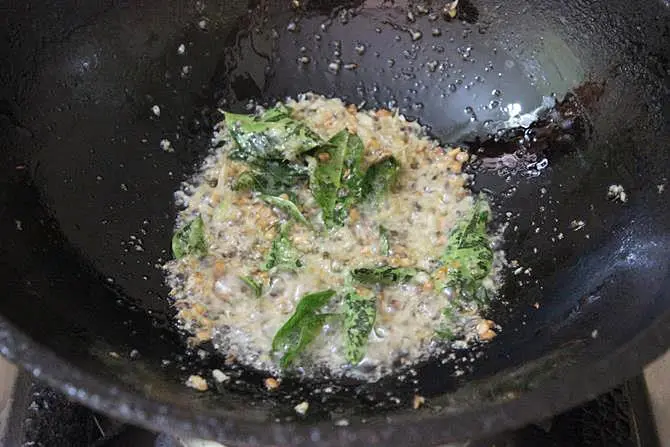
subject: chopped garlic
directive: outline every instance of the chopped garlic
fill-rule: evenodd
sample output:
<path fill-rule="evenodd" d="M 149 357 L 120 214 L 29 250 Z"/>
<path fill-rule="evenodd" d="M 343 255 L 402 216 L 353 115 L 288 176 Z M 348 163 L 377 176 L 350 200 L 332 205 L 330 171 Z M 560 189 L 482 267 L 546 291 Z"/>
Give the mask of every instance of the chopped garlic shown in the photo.
<path fill-rule="evenodd" d="M 297 413 L 301 415 L 305 415 L 309 408 L 309 403 L 306 401 L 304 401 L 294 407 L 294 409 Z"/>
<path fill-rule="evenodd" d="M 208 388 L 207 381 L 200 376 L 196 375 L 190 375 L 185 384 L 189 387 L 193 388 L 199 391 L 206 391 Z"/>
<path fill-rule="evenodd" d="M 160 142 L 160 147 L 163 151 L 168 152 L 174 152 L 174 149 L 171 144 L 170 140 L 166 139 L 162 139 Z"/>
<path fill-rule="evenodd" d="M 424 397 L 419 395 L 415 395 L 413 399 L 412 408 L 416 410 L 417 409 L 421 407 L 425 402 L 425 398 Z"/>
<path fill-rule="evenodd" d="M 609 186 L 607 196 L 611 200 L 618 201 L 622 203 L 627 202 L 627 195 L 622 185 L 614 184 Z"/>
<path fill-rule="evenodd" d="M 218 369 L 214 369 L 213 371 L 212 369 L 212 375 L 215 380 L 220 383 L 227 382 L 230 380 L 230 376 L 229 376 Z"/>

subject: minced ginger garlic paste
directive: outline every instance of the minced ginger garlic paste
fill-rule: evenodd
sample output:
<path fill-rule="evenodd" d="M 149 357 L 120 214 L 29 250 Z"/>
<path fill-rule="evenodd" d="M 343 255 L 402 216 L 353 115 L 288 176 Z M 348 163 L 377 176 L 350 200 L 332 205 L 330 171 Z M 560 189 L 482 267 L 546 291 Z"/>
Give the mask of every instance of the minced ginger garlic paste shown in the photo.
<path fill-rule="evenodd" d="M 173 245 L 175 259 L 164 265 L 181 326 L 192 334 L 194 343 L 212 341 L 218 350 L 241 364 L 276 375 L 289 370 L 308 375 L 352 376 L 373 382 L 400 366 L 411 365 L 456 347 L 494 338 L 496 324 L 479 316 L 498 288 L 497 277 L 504 260 L 502 252 L 492 250 L 492 237 L 486 233 L 490 210 L 484 198 L 475 197 L 467 187 L 469 177 L 461 171 L 469 155 L 458 148 L 444 148 L 427 137 L 420 126 L 389 110 L 360 110 L 341 101 L 309 93 L 251 116 L 226 113 L 226 119 L 216 126 L 213 152 L 205 161 L 200 172 L 176 194 L 179 211 Z"/>

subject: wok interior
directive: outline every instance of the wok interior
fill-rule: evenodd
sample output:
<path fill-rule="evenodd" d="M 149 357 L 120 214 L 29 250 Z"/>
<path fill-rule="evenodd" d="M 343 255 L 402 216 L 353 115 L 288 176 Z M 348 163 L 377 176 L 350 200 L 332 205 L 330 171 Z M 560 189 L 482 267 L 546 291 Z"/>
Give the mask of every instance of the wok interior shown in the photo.
<path fill-rule="evenodd" d="M 331 2 L 306 2 L 298 12 L 276 3 L 225 2 L 200 10 L 189 2 L 150 2 L 105 9 L 96 4 L 36 4 L 10 14 L 9 48 L 0 120 L 6 144 L 1 165 L 0 222 L 3 234 L 0 272 L 6 293 L 0 308 L 6 321 L 81 370 L 180 411 L 253 423 L 291 414 L 295 400 L 309 394 L 309 387 L 286 386 L 293 400 L 265 395 L 258 388 L 263 375 L 245 375 L 243 384 L 200 396 L 182 385 L 188 374 L 218 366 L 222 358 L 185 353 L 182 338 L 172 328 L 160 264 L 170 257 L 169 246 L 175 213 L 171 195 L 206 154 L 217 106 L 242 112 L 249 101 L 264 103 L 310 90 L 369 107 L 393 106 L 431 128 L 431 134 L 449 144 L 486 132 L 485 121 L 506 119 L 505 104 L 519 104 L 523 111 L 533 110 L 551 92 L 561 96 L 582 84 L 603 86 L 595 99 L 582 91 L 581 99 L 590 120 L 589 138 L 576 143 L 571 153 L 549 153 L 549 168 L 533 177 L 521 172 L 479 174 L 473 189 L 491 193 L 500 223 L 509 221 L 504 247 L 530 274 L 510 275 L 504 289 L 504 302 L 495 304 L 491 314 L 505 329 L 474 363 L 474 372 L 458 379 L 451 376 L 453 365 L 428 364 L 419 371 L 419 392 L 429 397 L 433 407 L 412 411 L 407 403 L 389 410 L 397 420 L 412 422 L 511 401 L 611 354 L 668 311 L 668 203 L 658 186 L 667 183 L 670 108 L 668 94 L 668 10 L 662 2 L 590 2 L 462 2 L 466 21 L 437 19 L 417 12 L 413 22 L 407 19 L 408 5 L 347 4 L 345 9 Z M 366 397 L 382 396 L 391 385 L 410 397 L 416 390 L 391 380 L 375 387 L 347 388 L 335 401 L 309 412 L 308 423 L 341 415 L 383 422 Z M 606 200 L 608 185 L 623 184 L 631 200 L 625 205 Z M 337 50 L 343 63 L 337 74 L 328 68 Z M 160 151 L 159 141 L 169 138 L 175 153 Z M 150 113 L 153 104 L 161 105 L 160 118 Z M 464 108 L 472 107 L 478 118 L 474 123 Z M 575 232 L 572 221 L 584 221 L 585 227 Z M 176 53 L 181 42 L 187 45 L 186 55 Z M 310 57 L 307 65 L 296 62 L 301 55 Z M 359 42 L 366 46 L 362 54 L 354 49 Z M 500 107 L 483 107 L 498 99 Z M 206 17 L 206 31 L 197 24 Z"/>

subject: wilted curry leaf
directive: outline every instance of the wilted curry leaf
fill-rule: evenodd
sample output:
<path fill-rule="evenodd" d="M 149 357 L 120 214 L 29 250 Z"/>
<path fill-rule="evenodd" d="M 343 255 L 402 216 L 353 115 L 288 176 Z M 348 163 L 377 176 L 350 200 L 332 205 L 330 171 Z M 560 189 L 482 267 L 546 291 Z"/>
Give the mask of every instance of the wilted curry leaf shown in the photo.
<path fill-rule="evenodd" d="M 261 283 L 255 280 L 253 277 L 249 276 L 240 276 L 239 279 L 243 281 L 250 289 L 254 294 L 256 297 L 260 297 L 262 294 L 263 287 Z"/>
<path fill-rule="evenodd" d="M 418 272 L 416 269 L 412 268 L 392 267 L 388 266 L 380 266 L 382 267 L 358 268 L 351 271 L 351 276 L 355 281 L 366 284 L 376 284 L 387 285 L 406 282 L 413 278 Z"/>
<path fill-rule="evenodd" d="M 295 204 L 290 200 L 275 196 L 266 195 L 262 195 L 259 197 L 270 205 L 281 209 L 287 213 L 292 218 L 306 226 L 310 225 L 309 221 L 303 215 Z"/>
<path fill-rule="evenodd" d="M 364 357 L 369 334 L 373 328 L 376 316 L 376 302 L 375 297 L 365 297 L 354 292 L 349 292 L 344 299 L 344 324 L 345 338 L 345 358 L 352 364 L 358 364 Z"/>
<path fill-rule="evenodd" d="M 377 201 L 387 193 L 393 187 L 397 180 L 400 169 L 400 163 L 394 157 L 390 156 L 382 159 L 373 164 L 368 168 L 362 181 L 362 195 L 363 199 L 371 201 Z"/>
<path fill-rule="evenodd" d="M 294 271 L 301 267 L 301 263 L 299 254 L 289 238 L 288 233 L 289 225 L 283 225 L 280 230 L 279 234 L 275 238 L 272 243 L 270 250 L 266 258 L 266 261 L 263 267 L 266 271 L 275 268 L 278 270 L 290 271 Z"/>
<path fill-rule="evenodd" d="M 318 335 L 329 315 L 318 313 L 328 302 L 335 294 L 335 290 L 326 290 L 304 295 L 300 300 L 293 314 L 276 333 L 272 342 L 272 351 L 276 353 L 281 353 L 282 357 L 280 361 L 280 366 L 284 368 L 288 367 L 293 361 Z"/>
<path fill-rule="evenodd" d="M 229 132 L 237 145 L 229 153 L 230 158 L 253 163 L 260 159 L 293 160 L 297 155 L 312 150 L 324 142 L 302 122 L 292 119 L 290 115 L 290 109 L 282 105 L 266 110 L 261 116 L 236 114 L 224 112 L 226 124 Z"/>
<path fill-rule="evenodd" d="M 487 277 L 491 270 L 494 256 L 486 230 L 489 217 L 489 212 L 482 200 L 477 200 L 471 216 L 458 223 L 455 228 L 451 231 L 444 254 L 441 259 L 443 266 L 447 269 L 445 285 L 457 289 L 461 298 L 479 301 L 486 298 L 486 294 L 482 287 L 482 280 Z"/>
<path fill-rule="evenodd" d="M 174 233 L 172 240 L 172 248 L 173 254 L 176 259 L 182 258 L 183 256 L 190 255 L 203 256 L 207 254 L 208 248 L 205 238 L 204 227 L 204 223 L 201 216 L 197 216 Z"/>

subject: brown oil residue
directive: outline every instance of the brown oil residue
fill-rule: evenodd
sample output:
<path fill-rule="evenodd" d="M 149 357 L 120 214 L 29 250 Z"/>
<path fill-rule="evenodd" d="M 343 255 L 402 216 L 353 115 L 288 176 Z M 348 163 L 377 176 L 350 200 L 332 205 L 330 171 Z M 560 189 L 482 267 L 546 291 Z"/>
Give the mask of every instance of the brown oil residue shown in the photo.
<path fill-rule="evenodd" d="M 562 100 L 557 102 L 554 107 L 544 112 L 528 127 L 515 127 L 502 129 L 484 139 L 478 137 L 473 141 L 466 143 L 471 153 L 476 154 L 482 165 L 487 166 L 507 165 L 506 160 L 512 156 L 516 161 L 523 160 L 534 161 L 546 158 L 548 160 L 573 151 L 578 143 L 585 140 L 588 136 L 591 127 L 588 115 L 593 112 L 604 92 L 605 84 L 591 81 L 587 81 L 566 94 Z"/>

